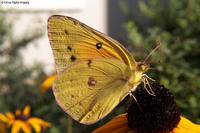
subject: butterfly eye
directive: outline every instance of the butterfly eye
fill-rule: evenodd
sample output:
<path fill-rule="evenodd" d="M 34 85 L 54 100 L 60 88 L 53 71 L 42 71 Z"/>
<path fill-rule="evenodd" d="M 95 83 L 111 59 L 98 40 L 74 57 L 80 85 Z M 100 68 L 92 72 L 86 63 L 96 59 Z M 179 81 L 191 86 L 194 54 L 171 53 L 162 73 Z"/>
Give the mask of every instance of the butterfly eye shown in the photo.
<path fill-rule="evenodd" d="M 97 49 L 101 49 L 102 47 L 102 43 L 97 43 L 96 45 Z"/>
<path fill-rule="evenodd" d="M 146 67 L 143 65 L 141 65 L 140 68 L 140 70 L 144 71 Z"/>

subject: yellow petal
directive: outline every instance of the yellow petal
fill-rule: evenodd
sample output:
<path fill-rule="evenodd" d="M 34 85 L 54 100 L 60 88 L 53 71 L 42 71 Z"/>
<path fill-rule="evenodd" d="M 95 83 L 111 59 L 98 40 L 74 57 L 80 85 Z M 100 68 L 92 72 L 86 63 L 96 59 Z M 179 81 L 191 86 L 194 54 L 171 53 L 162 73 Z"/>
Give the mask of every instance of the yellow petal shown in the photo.
<path fill-rule="evenodd" d="M 47 78 L 46 78 L 42 84 L 41 88 L 41 92 L 44 93 L 48 90 L 47 89 L 51 87 L 55 78 L 57 77 L 57 74 L 55 74 L 51 76 Z"/>
<path fill-rule="evenodd" d="M 20 120 L 16 120 L 13 124 L 11 131 L 11 133 L 19 133 L 22 128 L 22 131 L 25 133 L 31 133 L 32 131 L 32 130 L 28 123 L 25 122 Z"/>
<path fill-rule="evenodd" d="M 41 124 L 40 126 L 41 121 L 44 121 L 38 118 L 37 119 L 34 117 L 30 118 L 26 121 L 34 128 L 35 132 L 41 132 Z M 39 119 L 39 120 L 38 121 L 38 119 Z"/>
<path fill-rule="evenodd" d="M 26 121 L 31 125 L 32 125 L 36 132 L 40 132 L 41 130 L 41 126 L 45 127 L 44 128 L 44 129 L 52 124 L 50 124 L 50 123 L 45 121 L 41 119 L 36 117 L 31 117 L 33 118 L 30 118 Z"/>
<path fill-rule="evenodd" d="M 15 112 L 16 115 L 20 115 L 21 114 L 21 110 L 17 109 Z"/>
<path fill-rule="evenodd" d="M 7 123 L 9 120 L 7 117 L 0 113 L 0 120 L 3 122 Z"/>
<path fill-rule="evenodd" d="M 95 133 L 102 133 L 106 132 L 113 133 L 121 133 L 130 131 L 129 133 L 136 133 L 136 132 L 132 130 L 131 132 L 129 128 L 128 126 L 128 122 L 126 116 L 126 114 L 122 114 L 120 115 L 119 115 L 115 117 L 110 121 L 101 127 L 97 129 L 94 131 L 92 132 Z"/>
<path fill-rule="evenodd" d="M 15 115 L 13 113 L 9 112 L 7 112 L 6 115 L 9 119 L 14 120 L 15 119 Z"/>
<path fill-rule="evenodd" d="M 12 127 L 11 132 L 12 133 L 19 133 L 21 128 L 22 127 L 15 122 Z"/>
<path fill-rule="evenodd" d="M 9 120 L 7 123 L 7 127 L 10 128 L 12 124 L 13 124 L 15 120 Z"/>
<path fill-rule="evenodd" d="M 33 123 L 37 123 L 41 125 L 45 125 L 50 126 L 51 124 L 50 123 L 43 120 L 39 118 L 35 117 L 32 117 L 28 119 L 28 122 Z"/>
<path fill-rule="evenodd" d="M 181 119 L 177 127 L 175 128 L 174 129 L 172 133 L 200 133 L 200 125 L 195 124 L 190 121 L 187 119 L 183 117 L 181 117 Z"/>
<path fill-rule="evenodd" d="M 35 131 L 37 133 L 41 132 L 41 125 L 40 125 L 36 123 L 33 123 L 31 124 Z"/>
<path fill-rule="evenodd" d="M 23 115 L 30 116 L 30 111 L 31 107 L 28 105 L 24 108 L 23 113 Z"/>

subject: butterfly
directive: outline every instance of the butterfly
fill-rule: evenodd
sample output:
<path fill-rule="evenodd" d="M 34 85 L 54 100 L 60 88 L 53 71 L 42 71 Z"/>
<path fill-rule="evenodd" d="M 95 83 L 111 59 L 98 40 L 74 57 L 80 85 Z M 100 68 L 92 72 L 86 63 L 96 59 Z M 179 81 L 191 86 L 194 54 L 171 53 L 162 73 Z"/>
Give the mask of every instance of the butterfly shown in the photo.
<path fill-rule="evenodd" d="M 119 43 L 113 39 L 102 33 L 71 17 L 58 15 L 53 15 L 48 18 L 48 23 L 47 25 L 49 41 L 53 52 L 57 69 L 58 75 L 53 84 L 53 91 L 57 104 L 74 119 L 83 124 L 91 124 L 96 122 L 103 118 L 117 106 L 130 92 L 135 90 L 138 84 L 146 79 L 144 74 L 149 68 L 149 63 L 141 62 L 136 62 L 130 53 Z"/>

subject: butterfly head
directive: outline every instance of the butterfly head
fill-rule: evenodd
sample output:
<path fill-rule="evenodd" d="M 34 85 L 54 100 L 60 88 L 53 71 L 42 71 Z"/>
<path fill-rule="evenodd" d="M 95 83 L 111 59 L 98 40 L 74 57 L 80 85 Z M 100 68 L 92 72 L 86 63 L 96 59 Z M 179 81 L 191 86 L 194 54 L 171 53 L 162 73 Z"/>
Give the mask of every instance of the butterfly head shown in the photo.
<path fill-rule="evenodd" d="M 155 50 L 151 51 L 151 52 L 146 58 L 143 62 L 137 62 L 137 71 L 144 72 L 148 70 L 150 66 L 150 63 L 154 63 L 158 62 L 161 63 L 161 61 L 150 61 L 146 62 L 147 60 L 154 51 L 159 47 L 160 47 L 161 43 L 160 44 L 156 46 L 157 47 L 153 49 Z"/>
<path fill-rule="evenodd" d="M 150 66 L 151 63 L 162 63 L 161 59 L 160 61 L 150 61 L 143 63 L 145 62 L 137 62 L 137 66 L 136 70 L 139 71 L 144 72 L 148 70 Z"/>
<path fill-rule="evenodd" d="M 150 66 L 148 63 L 138 62 L 137 63 L 137 69 L 136 67 L 137 71 L 139 71 L 144 72 L 148 70 Z"/>

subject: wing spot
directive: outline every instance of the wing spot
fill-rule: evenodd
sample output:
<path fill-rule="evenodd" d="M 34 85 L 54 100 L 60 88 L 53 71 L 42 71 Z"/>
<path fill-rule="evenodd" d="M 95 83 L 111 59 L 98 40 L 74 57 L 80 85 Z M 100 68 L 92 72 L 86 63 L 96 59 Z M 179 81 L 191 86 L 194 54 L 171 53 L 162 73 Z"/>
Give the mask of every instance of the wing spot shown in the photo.
<path fill-rule="evenodd" d="M 133 83 L 132 85 L 129 81 L 129 78 L 127 77 L 119 79 L 123 81 L 126 83 L 126 84 L 132 87 L 133 87 Z"/>
<path fill-rule="evenodd" d="M 88 66 L 91 67 L 92 60 L 88 60 Z"/>
<path fill-rule="evenodd" d="M 73 98 L 76 96 L 72 95 L 70 96 Z"/>
<path fill-rule="evenodd" d="M 125 82 L 129 81 L 129 78 L 127 77 L 125 78 L 121 78 L 121 80 Z"/>
<path fill-rule="evenodd" d="M 101 49 L 102 47 L 102 43 L 97 43 L 96 45 L 97 49 Z"/>
<path fill-rule="evenodd" d="M 90 86 L 95 86 L 97 82 L 96 79 L 95 81 L 93 77 L 89 77 L 88 84 Z"/>
<path fill-rule="evenodd" d="M 70 46 L 69 46 L 68 45 L 67 50 L 69 50 L 71 53 L 72 49 Z"/>
<path fill-rule="evenodd" d="M 69 33 L 66 29 L 64 30 L 65 34 L 69 34 Z"/>
<path fill-rule="evenodd" d="M 78 22 L 76 21 L 74 21 L 74 25 L 78 24 Z"/>
<path fill-rule="evenodd" d="M 73 54 L 70 58 L 72 62 L 76 61 L 77 58 L 76 58 Z"/>

